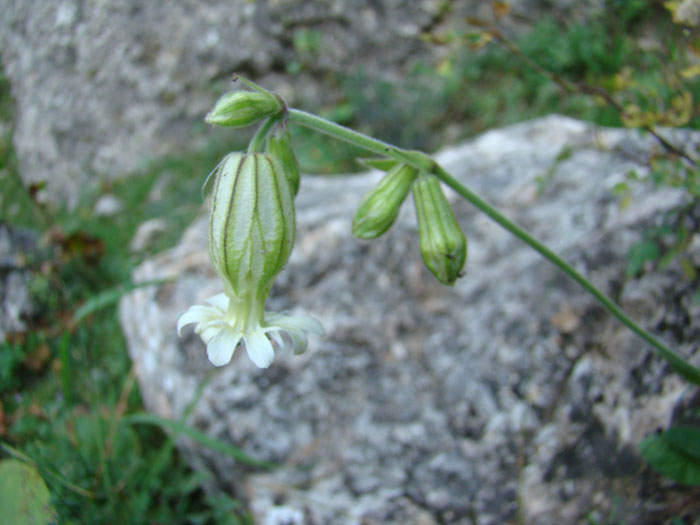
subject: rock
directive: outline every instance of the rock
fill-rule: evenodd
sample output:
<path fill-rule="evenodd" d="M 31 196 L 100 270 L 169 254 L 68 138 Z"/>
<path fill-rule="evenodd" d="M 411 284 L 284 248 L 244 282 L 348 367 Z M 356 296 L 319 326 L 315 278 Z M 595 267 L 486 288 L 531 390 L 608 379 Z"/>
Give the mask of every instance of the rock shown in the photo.
<path fill-rule="evenodd" d="M 93 212 L 96 216 L 111 217 L 120 212 L 123 208 L 123 204 L 116 196 L 109 194 L 105 194 L 100 197 L 95 204 Z"/>
<path fill-rule="evenodd" d="M 26 321 L 33 313 L 35 309 L 31 299 L 29 287 L 32 275 L 29 265 L 33 254 L 37 249 L 38 235 L 31 230 L 13 227 L 0 223 L 0 343 L 4 342 L 9 334 L 25 331 L 26 327 Z"/>
<path fill-rule="evenodd" d="M 14 144 L 25 182 L 47 181 L 49 199 L 76 204 L 82 185 L 99 177 L 111 179 L 143 168 L 148 159 L 203 146 L 213 138 L 201 118 L 229 87 L 230 74 L 237 72 L 259 80 L 271 89 L 278 90 L 292 105 L 303 99 L 315 105 L 330 101 L 334 91 L 328 89 L 328 74 L 365 72 L 369 78 L 398 78 L 413 59 L 429 56 L 419 34 L 453 20 L 461 22 L 466 12 L 488 5 L 480 1 L 454 2 L 454 13 L 447 18 L 440 14 L 444 2 L 437 0 L 410 2 L 398 0 L 328 0 L 323 2 L 280 0 L 272 2 L 183 0 L 179 2 L 40 0 L 29 2 L 0 0 L 0 55 L 17 104 Z M 535 0 L 511 2 L 522 12 L 531 14 Z M 577 5 L 597 5 L 601 0 L 587 0 Z M 550 11 L 553 3 L 540 1 Z M 294 68 L 301 71 L 295 76 L 288 75 Z M 569 0 L 557 0 L 567 7 Z"/>
<path fill-rule="evenodd" d="M 161 234 L 166 231 L 168 226 L 166 221 L 161 218 L 154 218 L 146 221 L 139 225 L 129 245 L 130 250 L 133 252 L 138 252 L 146 250 L 153 241 Z"/>
<path fill-rule="evenodd" d="M 349 235 L 353 212 L 363 194 L 378 180 L 378 173 L 344 177 L 305 177 L 297 199 L 298 237 L 290 262 L 275 284 L 267 307 L 317 315 L 328 336 L 314 339 L 302 357 L 279 352 L 270 369 L 258 370 L 239 349 L 230 365 L 216 370 L 208 363 L 202 341 L 188 328 L 180 340 L 174 328 L 179 313 L 222 289 L 207 260 L 205 216 L 195 220 L 176 247 L 143 263 L 133 274 L 134 281 L 173 277 L 173 283 L 134 291 L 121 301 L 120 315 L 146 407 L 161 416 L 178 419 L 190 403 L 194 403 L 186 422 L 213 437 L 236 445 L 253 457 L 280 464 L 271 472 L 258 472 L 183 439 L 179 446 L 193 466 L 213 472 L 220 487 L 244 499 L 262 524 L 282 513 L 303 513 L 305 523 L 506 523 L 577 523 L 595 515 L 629 523 L 649 522 L 660 501 L 646 496 L 664 485 L 664 502 L 683 492 L 646 469 L 636 450 L 641 438 L 667 425 L 687 385 L 643 342 L 611 318 L 585 292 L 529 248 L 449 191 L 456 214 L 470 241 L 466 275 L 452 288 L 440 286 L 421 264 L 412 202 L 406 202 L 393 229 L 377 241 L 360 242 Z M 553 116 L 486 133 L 472 141 L 439 153 L 438 160 L 447 170 L 570 261 L 681 354 L 698 364 L 697 331 L 687 316 L 690 302 L 678 267 L 628 280 L 624 274 L 626 252 L 660 213 L 682 201 L 681 192 L 633 183 L 632 205 L 622 210 L 612 191 L 631 169 L 641 173 L 653 143 L 631 131 L 596 128 L 564 117 Z M 679 132 L 670 139 L 697 144 L 699 135 Z M 553 167 L 555 171 L 538 195 L 536 181 Z M 556 165 L 557 156 L 566 146 L 573 154 Z"/>

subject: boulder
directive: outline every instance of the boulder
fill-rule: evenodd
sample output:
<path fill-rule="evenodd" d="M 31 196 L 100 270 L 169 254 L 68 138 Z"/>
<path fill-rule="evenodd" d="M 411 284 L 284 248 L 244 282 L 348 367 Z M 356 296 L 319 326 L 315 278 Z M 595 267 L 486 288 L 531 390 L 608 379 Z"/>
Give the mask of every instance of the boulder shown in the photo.
<path fill-rule="evenodd" d="M 489 4 L 481 1 L 455 2 L 449 17 L 441 0 L 410 2 L 398 0 L 337 0 L 317 1 L 278 0 L 273 2 L 184 0 L 177 2 L 46 0 L 21 1 L 0 0 L 0 55 L 17 104 L 16 127 L 13 140 L 25 182 L 48 181 L 46 198 L 75 205 L 85 183 L 101 178 L 111 179 L 144 168 L 147 160 L 201 146 L 212 138 L 200 120 L 221 94 L 231 89 L 229 80 L 233 71 L 259 80 L 270 89 L 278 90 L 293 105 L 303 98 L 318 104 L 332 100 L 333 90 L 328 88 L 329 75 L 365 73 L 369 79 L 398 78 L 414 59 L 431 57 L 419 34 L 456 21 L 460 24 L 466 12 L 488 15 Z M 513 3 L 524 13 L 533 14 L 532 6 L 542 4 L 550 10 L 552 2 L 522 0 Z M 587 0 L 578 4 L 597 6 L 602 0 Z M 571 1 L 558 0 L 567 10 Z"/>
<path fill-rule="evenodd" d="M 121 300 L 120 316 L 146 407 L 160 416 L 179 419 L 217 439 L 234 444 L 255 458 L 277 463 L 272 471 L 256 471 L 183 438 L 178 443 L 193 467 L 210 471 L 219 487 L 244 500 L 260 523 L 348 523 L 426 524 L 439 523 L 571 523 L 610 519 L 628 523 L 663 522 L 665 505 L 682 512 L 688 493 L 650 471 L 638 454 L 639 440 L 670 423 L 675 406 L 687 402 L 688 386 L 644 342 L 609 316 L 589 295 L 539 255 L 466 202 L 447 192 L 470 243 L 466 273 L 453 288 L 441 286 L 421 264 L 413 203 L 406 201 L 396 224 L 382 238 L 369 242 L 352 239 L 350 226 L 355 206 L 381 175 L 371 172 L 352 176 L 303 178 L 297 201 L 298 238 L 289 263 L 274 285 L 267 308 L 316 315 L 328 334 L 314 339 L 302 357 L 281 350 L 269 370 L 257 369 L 239 348 L 230 364 L 215 370 L 206 359 L 204 344 L 188 327 L 179 339 L 175 327 L 179 313 L 223 289 L 208 261 L 205 213 L 188 228 L 177 246 L 143 263 L 133 274 L 134 281 L 169 278 L 171 283 L 136 290 Z M 632 169 L 643 175 L 653 141 L 632 131 L 599 128 L 564 117 L 552 116 L 485 133 L 471 141 L 442 151 L 435 157 L 447 170 L 573 264 L 645 326 L 697 365 L 699 360 L 697 323 L 699 310 L 678 267 L 648 272 L 635 279 L 624 276 L 627 250 L 660 215 L 683 200 L 681 192 L 641 183 L 630 184 L 631 204 L 623 208 L 612 190 Z M 678 131 L 669 139 L 697 145 L 699 135 Z M 694 244 L 690 250 L 697 263 L 699 248 Z"/>
<path fill-rule="evenodd" d="M 30 288 L 32 277 L 32 265 L 36 263 L 37 256 L 40 250 L 38 235 L 35 231 L 23 228 L 11 226 L 0 222 L 0 343 L 4 343 L 9 335 L 24 332 L 27 327 L 27 322 L 36 312 L 36 306 L 33 301 Z"/>

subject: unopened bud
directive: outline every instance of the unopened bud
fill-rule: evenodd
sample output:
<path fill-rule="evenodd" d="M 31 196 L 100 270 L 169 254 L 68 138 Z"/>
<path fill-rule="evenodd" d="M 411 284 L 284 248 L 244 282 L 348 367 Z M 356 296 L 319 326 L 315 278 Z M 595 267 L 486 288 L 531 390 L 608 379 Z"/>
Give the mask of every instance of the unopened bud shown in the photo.
<path fill-rule="evenodd" d="M 466 259 L 467 249 L 467 241 L 457 222 L 446 198 L 442 191 L 439 180 L 435 176 L 422 174 L 413 185 L 413 193 L 418 222 L 420 251 L 425 265 L 440 282 L 447 285 L 453 285 L 460 275 Z"/>
<path fill-rule="evenodd" d="M 284 105 L 280 98 L 269 92 L 262 90 L 256 92 L 246 91 L 237 91 L 227 93 L 220 97 L 213 109 L 204 117 L 207 123 L 221 126 L 234 127 L 243 127 L 279 113 L 284 109 Z"/>
<path fill-rule="evenodd" d="M 372 239 L 378 237 L 390 228 L 398 214 L 402 203 L 410 190 L 417 173 L 415 169 L 405 164 L 397 164 L 386 173 L 377 186 L 364 196 L 359 205 L 352 224 L 352 232 L 354 236 L 363 239 Z"/>
<path fill-rule="evenodd" d="M 241 298 L 251 293 L 258 295 L 266 293 L 275 277 L 283 268 L 292 250 L 295 232 L 295 221 L 292 194 L 281 167 L 274 157 L 261 153 L 246 154 L 234 153 L 224 158 L 217 169 L 209 229 L 209 247 L 211 260 L 218 272 L 234 293 Z"/>
<path fill-rule="evenodd" d="M 294 195 L 296 195 L 298 191 L 300 183 L 300 170 L 297 158 L 292 147 L 291 138 L 289 131 L 286 129 L 274 131 L 268 138 L 267 145 L 267 152 L 271 155 L 277 158 L 281 166 Z"/>

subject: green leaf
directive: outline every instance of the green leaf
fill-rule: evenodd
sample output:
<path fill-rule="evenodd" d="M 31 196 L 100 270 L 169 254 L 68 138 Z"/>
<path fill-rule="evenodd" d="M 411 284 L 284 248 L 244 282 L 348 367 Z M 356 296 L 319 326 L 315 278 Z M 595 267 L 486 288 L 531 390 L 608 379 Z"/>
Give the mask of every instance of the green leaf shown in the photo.
<path fill-rule="evenodd" d="M 700 428 L 696 427 L 679 426 L 670 428 L 663 434 L 666 440 L 676 448 L 682 451 L 686 454 L 700 461 Z"/>
<path fill-rule="evenodd" d="M 642 270 L 643 266 L 646 261 L 655 261 L 659 256 L 659 250 L 657 244 L 652 241 L 641 241 L 633 244 L 627 255 L 626 275 L 633 276 L 638 274 Z"/>
<path fill-rule="evenodd" d="M 50 504 L 50 494 L 46 485 L 35 467 L 16 459 L 5 459 L 0 462 L 0 523 L 19 525 L 29 525 L 54 523 L 58 520 L 55 511 Z"/>
<path fill-rule="evenodd" d="M 168 282 L 168 279 L 161 279 L 157 280 L 152 280 L 135 283 L 126 283 L 97 294 L 91 297 L 79 308 L 74 313 L 72 319 L 73 324 L 76 325 L 88 316 L 100 310 L 117 303 L 122 296 L 135 289 L 147 286 L 158 285 Z"/>
<path fill-rule="evenodd" d="M 667 433 L 675 429 L 670 429 L 662 434 L 647 437 L 641 442 L 640 447 L 642 455 L 653 468 L 668 477 L 682 484 L 695 485 L 700 484 L 700 459 L 687 453 L 688 448 L 694 451 L 698 444 L 687 446 L 677 447 L 678 439 L 687 438 L 689 434 L 682 432 L 672 432 L 670 440 Z M 698 436 L 693 434 L 690 439 Z"/>
<path fill-rule="evenodd" d="M 234 459 L 251 466 L 262 468 L 273 468 L 277 466 L 273 463 L 254 459 L 238 448 L 230 444 L 210 437 L 204 433 L 188 426 L 183 423 L 147 413 L 137 413 L 124 417 L 121 421 L 128 424 L 150 424 L 160 426 L 169 431 L 183 434 L 201 445 L 229 456 Z"/>

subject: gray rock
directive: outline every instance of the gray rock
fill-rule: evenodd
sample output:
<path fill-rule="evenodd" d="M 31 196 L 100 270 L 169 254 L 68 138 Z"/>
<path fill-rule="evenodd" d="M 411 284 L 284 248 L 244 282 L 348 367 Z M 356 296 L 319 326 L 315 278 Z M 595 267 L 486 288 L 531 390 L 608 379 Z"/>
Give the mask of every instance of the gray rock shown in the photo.
<path fill-rule="evenodd" d="M 48 181 L 48 199 L 76 203 L 82 186 L 98 177 L 113 178 L 142 168 L 150 158 L 203 146 L 212 136 L 201 120 L 219 96 L 229 89 L 228 80 L 234 71 L 261 80 L 268 88 L 277 90 L 293 105 L 302 98 L 319 104 L 333 97 L 326 84 L 329 73 L 365 71 L 369 78 L 398 78 L 411 59 L 427 56 L 428 50 L 418 37 L 422 32 L 454 20 L 462 22 L 464 12 L 489 11 L 488 3 L 473 0 L 454 3 L 455 13 L 445 20 L 440 17 L 441 0 L 404 1 L 400 0 L 328 0 L 323 2 L 287 0 L 265 2 L 184 0 L 177 2 L 46 0 L 0 0 L 0 55 L 17 104 L 14 144 L 25 181 Z M 531 14 L 534 0 L 513 2 L 521 12 Z M 291 78 L 285 73 L 295 63 L 303 72 Z M 598 5 L 601 0 L 588 0 L 577 4 Z"/>
<path fill-rule="evenodd" d="M 270 472 L 253 472 L 232 460 L 183 440 L 180 448 L 193 466 L 213 472 L 220 487 L 245 499 L 261 523 L 273 521 L 280 511 L 303 513 L 306 523 L 506 523 L 519 517 L 526 523 L 576 523 L 597 515 L 631 523 L 646 522 L 660 503 L 645 496 L 662 482 L 644 466 L 635 448 L 643 437 L 667 425 L 687 386 L 639 339 L 610 318 L 588 295 L 542 258 L 449 191 L 456 214 L 470 240 L 467 273 L 453 288 L 443 287 L 422 267 L 412 202 L 406 203 L 395 226 L 381 239 L 365 243 L 351 238 L 350 225 L 355 206 L 380 176 L 373 172 L 361 175 L 329 178 L 305 177 L 297 199 L 298 237 L 290 262 L 275 284 L 267 307 L 313 314 L 323 322 L 328 336 L 314 339 L 302 357 L 279 352 L 270 369 L 258 370 L 239 349 L 230 365 L 215 370 L 209 365 L 200 339 L 188 328 L 180 340 L 174 330 L 179 313 L 222 289 L 207 260 L 205 216 L 195 221 L 175 248 L 143 263 L 134 274 L 134 281 L 172 277 L 172 284 L 136 290 L 123 299 L 119 312 L 147 408 L 160 415 L 178 419 L 192 402 L 188 423 L 214 437 L 234 444 L 256 458 L 277 462 L 281 466 Z M 632 169 L 644 173 L 644 159 L 654 145 L 631 131 L 596 128 L 568 118 L 553 116 L 490 132 L 437 156 L 445 168 L 562 255 L 678 351 L 698 365 L 697 329 L 687 316 L 691 306 L 677 267 L 632 279 L 624 278 L 625 253 L 644 227 L 683 198 L 678 191 L 634 184 L 632 205 L 622 210 L 611 189 Z M 553 177 L 538 196 L 536 180 L 554 166 Z M 564 146 L 572 148 L 572 156 L 557 165 L 555 159 Z M 674 139 L 696 144 L 699 136 L 680 132 Z M 663 493 L 670 498 L 680 490 L 672 487 Z"/>
<path fill-rule="evenodd" d="M 9 334 L 25 331 L 26 327 L 26 322 L 35 310 L 29 287 L 32 275 L 29 265 L 37 251 L 38 235 L 34 232 L 27 229 L 13 227 L 0 223 L 0 343 L 4 342 Z"/>
<path fill-rule="evenodd" d="M 100 196 L 93 208 L 93 212 L 96 216 L 107 217 L 113 217 L 123 209 L 123 203 L 118 198 L 111 194 L 105 194 Z"/>

